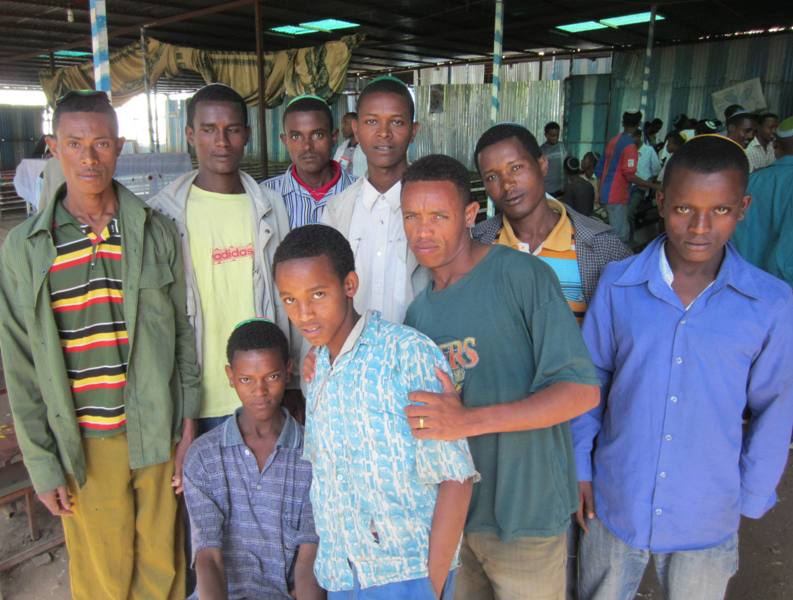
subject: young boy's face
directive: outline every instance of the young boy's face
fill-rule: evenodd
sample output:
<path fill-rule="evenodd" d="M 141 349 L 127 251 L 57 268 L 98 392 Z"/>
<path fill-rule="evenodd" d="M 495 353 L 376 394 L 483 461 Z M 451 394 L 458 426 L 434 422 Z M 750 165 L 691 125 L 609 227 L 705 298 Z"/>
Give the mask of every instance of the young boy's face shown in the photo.
<path fill-rule="evenodd" d="M 528 152 L 517 138 L 512 137 L 486 147 L 479 154 L 477 158 L 479 169 L 482 176 L 486 191 L 489 196 L 510 221 L 516 221 L 525 218 L 537 209 L 545 199 L 544 180 L 548 168 L 547 159 L 542 156 L 537 160 Z"/>
<path fill-rule="evenodd" d="M 279 349 L 272 348 L 259 350 L 235 351 L 231 364 L 226 366 L 226 373 L 230 384 L 235 390 L 247 415 L 256 421 L 267 421 L 279 410 L 289 376 L 290 367 L 289 362 L 285 363 Z"/>
<path fill-rule="evenodd" d="M 186 137 L 189 144 L 194 147 L 200 169 L 210 173 L 222 175 L 234 173 L 238 170 L 249 138 L 250 130 L 245 124 L 241 109 L 236 103 L 224 101 L 203 101 L 196 104 L 193 123 L 186 126 Z"/>
<path fill-rule="evenodd" d="M 421 265 L 430 269 L 441 268 L 453 262 L 464 248 L 469 239 L 467 228 L 473 227 L 479 203 L 471 202 L 466 205 L 457 187 L 451 181 L 412 181 L 404 184 L 402 190 L 401 201 L 404 229 L 410 247 Z"/>
<path fill-rule="evenodd" d="M 279 137 L 286 146 L 291 159 L 299 173 L 314 175 L 321 173 L 327 166 L 331 158 L 333 146 L 336 142 L 338 132 L 332 129 L 326 114 L 320 111 L 295 111 L 287 114 L 284 120 L 284 132 Z"/>
<path fill-rule="evenodd" d="M 351 272 L 342 280 L 336 272 L 328 256 L 321 255 L 314 257 L 288 260 L 277 265 L 275 274 L 276 284 L 290 320 L 300 331 L 302 336 L 314 346 L 334 345 L 337 341 L 339 348 L 349 332 L 342 329 L 352 307 L 352 300 L 358 286 L 358 279 L 355 273 Z"/>
<path fill-rule="evenodd" d="M 724 247 L 732 235 L 738 221 L 742 219 L 752 198 L 744 195 L 744 182 L 738 171 L 730 170 L 707 174 L 699 173 L 683 168 L 675 169 L 663 192 L 659 192 L 657 200 L 664 220 L 668 237 L 667 252 L 686 263 L 705 263 L 721 261 Z"/>
<path fill-rule="evenodd" d="M 378 92 L 366 96 L 358 106 L 358 119 L 352 122 L 352 128 L 369 164 L 381 168 L 391 168 L 405 161 L 408 148 L 419 129 L 419 125 L 412 123 L 408 99 L 394 93 Z"/>

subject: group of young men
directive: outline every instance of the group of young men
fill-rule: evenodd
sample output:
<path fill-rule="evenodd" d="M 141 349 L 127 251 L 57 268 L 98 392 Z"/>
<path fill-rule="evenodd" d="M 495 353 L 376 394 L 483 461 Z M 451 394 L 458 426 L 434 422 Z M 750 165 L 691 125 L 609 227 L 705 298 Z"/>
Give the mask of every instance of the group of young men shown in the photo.
<path fill-rule="evenodd" d="M 668 231 L 634 257 L 612 229 L 544 193 L 550 161 L 528 129 L 514 124 L 495 125 L 481 135 L 473 159 L 499 215 L 479 223 L 468 170 L 451 157 L 430 154 L 409 165 L 406 150 L 419 131 L 412 97 L 404 83 L 389 76 L 372 81 L 360 94 L 351 134 L 368 162 L 365 174 L 353 182 L 348 169 L 330 158 L 337 134 L 326 102 L 304 95 L 287 104 L 281 133 L 293 163 L 283 175 L 258 185 L 239 168 L 249 133 L 245 103 L 231 88 L 213 83 L 190 100 L 186 131 L 200 168 L 176 180 L 146 205 L 112 179 L 120 144 L 115 113 L 103 93 L 69 94 L 57 105 L 49 144 L 67 179 L 44 210 L 13 230 L 0 251 L 0 346 L 20 448 L 39 497 L 52 513 L 64 517 L 73 598 L 185 598 L 185 554 L 177 494 L 184 490 L 199 598 L 466 599 L 563 599 L 568 591 L 568 539 L 579 538 L 570 517 L 581 527 L 576 586 L 580 598 L 631 599 L 651 556 L 668 598 L 721 598 L 736 567 L 739 515 L 758 518 L 773 506 L 793 426 L 793 338 L 790 323 L 793 295 L 788 285 L 745 262 L 727 242 L 752 201 L 746 193 L 749 164 L 742 149 L 726 138 L 707 136 L 688 141 L 669 161 L 658 201 Z"/>

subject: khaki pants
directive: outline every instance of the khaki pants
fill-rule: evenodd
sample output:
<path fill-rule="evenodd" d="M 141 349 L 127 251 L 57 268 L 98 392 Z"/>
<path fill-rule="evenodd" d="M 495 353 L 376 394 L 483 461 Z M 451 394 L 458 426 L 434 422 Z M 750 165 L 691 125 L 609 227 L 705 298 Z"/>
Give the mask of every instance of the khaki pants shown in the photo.
<path fill-rule="evenodd" d="M 185 598 L 185 562 L 182 523 L 177 517 L 178 503 L 170 484 L 173 471 L 173 461 L 134 470 L 130 470 L 126 434 L 105 438 L 83 438 L 83 445 L 87 469 L 85 486 L 79 488 L 71 477 L 68 483 L 72 496 L 74 516 L 62 518 L 69 559 L 69 568 L 72 596 L 76 600 L 167 600 Z"/>
<path fill-rule="evenodd" d="M 462 562 L 458 577 L 455 600 L 564 600 L 566 587 L 567 532 L 554 537 L 522 537 L 507 543 L 502 542 L 494 533 L 474 533 L 464 535 L 460 556 Z"/>

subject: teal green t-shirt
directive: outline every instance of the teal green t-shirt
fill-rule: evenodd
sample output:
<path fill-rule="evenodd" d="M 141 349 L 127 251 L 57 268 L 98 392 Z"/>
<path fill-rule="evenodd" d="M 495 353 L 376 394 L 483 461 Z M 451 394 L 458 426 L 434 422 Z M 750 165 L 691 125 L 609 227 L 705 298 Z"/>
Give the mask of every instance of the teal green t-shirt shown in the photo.
<path fill-rule="evenodd" d="M 453 285 L 443 290 L 433 291 L 432 284 L 417 297 L 408 309 L 405 323 L 430 337 L 440 346 L 451 366 L 456 384 L 466 406 L 482 406 L 516 401 L 557 382 L 599 385 L 599 381 L 575 319 L 564 299 L 558 280 L 551 269 L 536 257 L 501 246 L 493 246 L 476 267 Z M 493 532 L 504 541 L 526 536 L 553 536 L 564 532 L 577 505 L 578 491 L 569 424 L 565 423 L 545 429 L 475 436 L 468 441 L 481 481 L 475 486 L 466 525 L 466 532 Z"/>

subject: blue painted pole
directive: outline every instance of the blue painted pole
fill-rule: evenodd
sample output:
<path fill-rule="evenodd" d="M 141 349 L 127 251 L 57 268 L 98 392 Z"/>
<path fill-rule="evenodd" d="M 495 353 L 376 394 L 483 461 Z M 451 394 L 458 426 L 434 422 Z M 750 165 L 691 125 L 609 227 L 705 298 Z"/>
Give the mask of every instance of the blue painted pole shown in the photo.
<path fill-rule="evenodd" d="M 640 111 L 646 121 L 648 117 L 646 110 L 648 99 L 652 52 L 654 41 L 654 28 L 656 17 L 656 11 L 657 7 L 654 3 L 651 8 L 651 17 L 649 23 L 648 37 L 645 55 L 643 78 L 641 91 L 640 104 Z"/>
<path fill-rule="evenodd" d="M 503 0 L 495 0 L 495 13 L 494 34 L 493 57 L 492 82 L 491 89 L 491 125 L 495 125 L 499 121 L 500 103 L 499 97 L 501 86 L 500 69 L 502 61 L 503 47 L 503 25 L 504 9 Z M 491 199 L 488 196 L 487 207 L 487 216 L 490 217 L 495 214 L 495 207 Z"/>
<path fill-rule="evenodd" d="M 90 13 L 91 23 L 95 89 L 106 92 L 109 97 L 111 94 L 111 87 L 107 27 L 106 4 L 105 0 L 90 0 Z"/>

